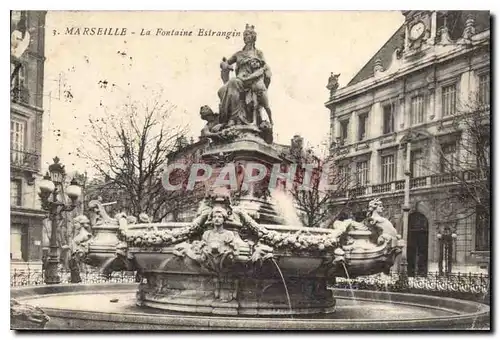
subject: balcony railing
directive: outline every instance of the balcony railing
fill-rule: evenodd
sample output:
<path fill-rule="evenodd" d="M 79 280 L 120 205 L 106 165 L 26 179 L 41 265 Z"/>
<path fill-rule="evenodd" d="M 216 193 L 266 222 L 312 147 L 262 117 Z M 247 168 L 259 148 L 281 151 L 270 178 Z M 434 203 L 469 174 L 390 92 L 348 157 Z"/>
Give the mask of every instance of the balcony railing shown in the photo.
<path fill-rule="evenodd" d="M 427 177 L 425 176 L 421 176 L 423 177 L 417 177 L 410 179 L 410 188 L 418 188 L 425 187 L 427 184 Z"/>
<path fill-rule="evenodd" d="M 381 184 L 375 185 L 373 185 L 372 189 L 372 193 L 376 193 L 391 192 L 391 184 L 390 182 L 388 183 Z"/>
<path fill-rule="evenodd" d="M 39 161 L 40 159 L 40 155 L 36 153 L 19 150 L 11 149 L 11 158 L 10 156 L 11 163 L 11 167 L 19 168 L 25 170 L 38 171 L 40 167 Z"/>
<path fill-rule="evenodd" d="M 11 101 L 17 103 L 29 104 L 30 95 L 29 91 L 26 87 L 16 86 L 12 88 L 11 89 Z"/>
<path fill-rule="evenodd" d="M 464 181 L 476 181 L 486 176 L 474 170 L 457 173 L 449 173 L 437 174 L 412 178 L 410 180 L 410 190 L 421 189 L 429 189 L 442 186 L 450 185 Z M 335 198 L 342 199 L 366 196 L 374 194 L 395 193 L 404 191 L 405 187 L 405 180 L 398 180 L 382 184 L 368 185 L 353 188 L 340 192 L 335 193 Z"/>
<path fill-rule="evenodd" d="M 404 190 L 405 186 L 405 180 L 394 181 L 395 187 L 395 191 L 399 191 Z"/>
<path fill-rule="evenodd" d="M 431 185 L 436 185 L 449 183 L 453 183 L 456 179 L 457 174 L 449 173 L 451 174 L 446 173 L 446 174 L 431 175 Z"/>
<path fill-rule="evenodd" d="M 364 187 L 359 187 L 349 190 L 349 196 L 363 196 L 367 194 L 367 186 L 362 186 Z"/>

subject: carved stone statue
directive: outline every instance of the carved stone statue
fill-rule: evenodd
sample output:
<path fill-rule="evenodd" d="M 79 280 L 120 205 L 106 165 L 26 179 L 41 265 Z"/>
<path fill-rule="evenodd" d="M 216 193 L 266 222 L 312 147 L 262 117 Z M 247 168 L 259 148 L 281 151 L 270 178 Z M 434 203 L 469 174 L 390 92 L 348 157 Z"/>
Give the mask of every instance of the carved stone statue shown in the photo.
<path fill-rule="evenodd" d="M 75 223 L 75 229 L 76 235 L 72 241 L 71 250 L 72 255 L 74 255 L 78 257 L 87 252 L 88 245 L 88 241 L 93 237 L 90 231 L 90 222 L 88 218 L 84 215 L 80 215 L 74 218 L 73 223 Z"/>
<path fill-rule="evenodd" d="M 75 225 L 75 231 L 76 235 L 73 239 L 71 245 L 71 255 L 69 261 L 69 266 L 71 277 L 71 283 L 77 283 L 81 282 L 81 278 L 80 274 L 82 270 L 82 264 L 85 259 L 86 255 L 89 251 L 89 243 L 92 238 L 92 235 L 90 231 L 90 222 L 88 218 L 84 215 L 79 215 L 72 220 Z"/>
<path fill-rule="evenodd" d="M 269 122 L 271 122 L 271 112 L 267 98 L 267 90 L 269 87 L 271 79 L 271 72 L 269 67 L 265 61 L 263 53 L 255 47 L 257 35 L 253 27 L 247 24 L 244 33 L 243 32 L 245 45 L 242 50 L 237 52 L 227 60 L 227 65 L 231 65 L 236 64 L 235 71 L 236 77 L 231 78 L 219 89 L 218 94 L 220 101 L 220 117 L 219 122 L 229 127 L 235 125 L 247 125 L 252 123 L 259 127 L 263 121 L 267 121 L 260 115 L 260 109 L 264 108 L 267 113 Z"/>
<path fill-rule="evenodd" d="M 200 108 L 200 117 L 207 122 L 207 123 L 201 132 L 201 137 L 210 138 L 215 139 L 220 138 L 221 134 L 220 134 L 222 126 L 219 122 L 218 115 L 215 114 L 209 106 L 205 105 Z"/>
<path fill-rule="evenodd" d="M 46 324 L 50 319 L 48 315 L 39 307 L 26 304 L 22 304 L 14 299 L 10 299 L 10 305 L 11 327 L 13 329 L 25 329 L 44 328 Z"/>
<path fill-rule="evenodd" d="M 224 224 L 228 218 L 228 212 L 225 208 L 221 207 L 213 207 L 211 214 L 211 220 L 213 225 L 213 229 L 208 230 L 203 233 L 202 239 L 208 246 L 212 254 L 221 254 L 233 249 L 229 246 L 235 239 L 235 235 L 233 232 L 224 229 Z"/>
<path fill-rule="evenodd" d="M 473 15 L 469 15 L 466 20 L 465 27 L 463 32 L 462 37 L 465 41 L 469 41 L 469 43 L 471 39 L 475 34 L 476 32 L 475 27 L 475 19 Z"/>
<path fill-rule="evenodd" d="M 367 215 L 369 224 L 372 225 L 379 230 L 380 234 L 379 238 L 378 243 L 382 243 L 384 240 L 395 243 L 400 237 L 397 231 L 394 227 L 392 223 L 386 218 L 380 215 L 383 211 L 383 207 L 382 203 L 379 199 L 375 199 L 369 202 L 368 212 Z"/>
<path fill-rule="evenodd" d="M 339 86 L 338 77 L 339 79 L 340 74 L 334 74 L 332 71 L 331 74 L 329 78 L 328 77 L 328 82 L 326 87 L 330 92 L 330 96 L 333 96 Z"/>
<path fill-rule="evenodd" d="M 221 78 L 224 84 L 225 84 L 229 81 L 230 73 L 230 72 L 234 70 L 234 68 L 227 63 L 227 60 L 224 56 L 220 64 L 221 72 Z"/>
<path fill-rule="evenodd" d="M 115 219 L 110 217 L 107 213 L 105 209 L 103 204 L 100 199 L 96 199 L 98 200 L 92 200 L 88 203 L 88 207 L 91 213 L 91 223 L 94 227 L 96 225 L 107 224 L 118 224 L 118 221 Z"/>

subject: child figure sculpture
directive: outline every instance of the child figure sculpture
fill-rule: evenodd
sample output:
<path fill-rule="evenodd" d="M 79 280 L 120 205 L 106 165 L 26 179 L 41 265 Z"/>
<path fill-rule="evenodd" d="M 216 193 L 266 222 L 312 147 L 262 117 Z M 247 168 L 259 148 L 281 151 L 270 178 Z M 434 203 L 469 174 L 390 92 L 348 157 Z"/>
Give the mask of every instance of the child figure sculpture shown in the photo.
<path fill-rule="evenodd" d="M 249 85 L 249 87 L 252 91 L 256 97 L 256 106 L 260 106 L 264 108 L 266 112 L 269 119 L 269 122 L 272 126 L 272 117 L 267 94 L 267 87 L 265 81 L 265 74 L 267 70 L 267 67 L 264 62 L 256 58 L 254 58 L 249 61 L 249 64 L 252 72 L 251 74 L 241 73 L 238 77 L 242 80 Z"/>
<path fill-rule="evenodd" d="M 224 57 L 223 56 L 222 61 L 220 64 L 221 72 L 221 78 L 224 84 L 226 84 L 229 80 L 230 72 L 235 69 L 228 63 L 226 58 Z"/>

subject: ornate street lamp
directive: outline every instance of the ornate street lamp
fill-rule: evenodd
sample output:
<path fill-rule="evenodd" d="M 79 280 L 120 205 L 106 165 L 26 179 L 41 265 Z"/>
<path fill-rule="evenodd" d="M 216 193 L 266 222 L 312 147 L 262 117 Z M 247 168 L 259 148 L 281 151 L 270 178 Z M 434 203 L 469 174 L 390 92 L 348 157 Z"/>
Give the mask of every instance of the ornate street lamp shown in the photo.
<path fill-rule="evenodd" d="M 444 272 L 447 275 L 452 272 L 453 254 L 453 248 L 455 241 L 457 237 L 455 225 L 451 222 L 438 222 L 437 234 L 436 236 L 438 240 L 439 258 L 438 263 L 439 275 L 443 275 Z"/>
<path fill-rule="evenodd" d="M 50 284 L 56 284 L 60 283 L 60 278 L 58 274 L 59 257 L 58 253 L 57 236 L 57 227 L 58 223 L 62 218 L 62 212 L 67 211 L 71 211 L 76 207 L 76 203 L 81 193 L 81 189 L 74 178 L 65 190 L 64 183 L 66 176 L 64 165 L 61 164 L 59 158 L 55 156 L 53 164 L 49 166 L 49 170 L 39 184 L 40 191 L 39 194 L 43 209 L 49 211 L 49 219 L 51 223 L 50 250 L 45 271 L 45 283 Z M 66 195 L 71 200 L 70 204 L 66 204 Z"/>

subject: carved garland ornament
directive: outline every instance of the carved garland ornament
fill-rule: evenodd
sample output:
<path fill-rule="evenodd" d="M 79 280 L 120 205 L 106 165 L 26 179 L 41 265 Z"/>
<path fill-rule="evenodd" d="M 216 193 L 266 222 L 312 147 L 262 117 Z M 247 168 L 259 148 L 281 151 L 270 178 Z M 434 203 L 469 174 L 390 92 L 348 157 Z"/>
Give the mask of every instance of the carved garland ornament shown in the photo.
<path fill-rule="evenodd" d="M 342 234 L 333 230 L 329 233 L 315 234 L 310 234 L 306 231 L 292 232 L 283 232 L 270 230 L 261 226 L 246 213 L 235 207 L 234 212 L 240 219 L 243 227 L 248 228 L 257 239 L 256 244 L 262 244 L 277 249 L 289 250 L 293 252 L 298 251 L 332 251 L 338 247 L 338 239 Z M 171 230 L 160 230 L 155 229 L 135 231 L 127 231 L 123 229 L 119 229 L 119 238 L 132 246 L 143 248 L 158 248 L 165 247 L 187 241 L 191 238 L 201 233 L 206 227 L 205 223 L 210 213 L 206 211 L 201 215 L 189 226 Z"/>

